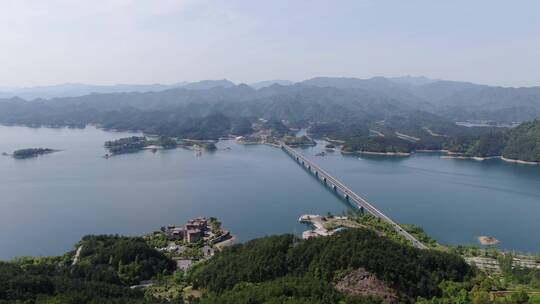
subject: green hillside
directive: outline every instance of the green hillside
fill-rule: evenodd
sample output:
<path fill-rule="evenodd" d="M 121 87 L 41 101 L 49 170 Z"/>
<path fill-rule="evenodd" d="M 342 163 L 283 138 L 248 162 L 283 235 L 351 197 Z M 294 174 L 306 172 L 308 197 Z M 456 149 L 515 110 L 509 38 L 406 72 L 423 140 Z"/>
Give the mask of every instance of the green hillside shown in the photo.
<path fill-rule="evenodd" d="M 442 294 L 439 284 L 444 281 L 463 281 L 472 276 L 474 271 L 459 256 L 437 251 L 419 250 L 407 245 L 400 245 L 386 238 L 382 238 L 372 231 L 364 229 L 354 229 L 332 237 L 310 239 L 295 244 L 294 237 L 290 235 L 276 236 L 259 239 L 231 248 L 194 270 L 192 277 L 194 287 L 209 290 L 209 297 L 201 303 L 283 303 L 286 296 L 296 299 L 288 303 L 362 303 L 378 303 L 376 299 L 359 298 L 337 292 L 332 286 L 351 271 L 362 268 L 373 274 L 383 282 L 401 302 L 412 302 L 418 297 L 431 298 Z"/>
<path fill-rule="evenodd" d="M 540 120 L 534 120 L 536 121 L 527 122 L 520 125 L 509 132 L 509 139 L 503 151 L 503 157 L 513 159 L 535 162 L 540 162 Z"/>
<path fill-rule="evenodd" d="M 175 267 L 175 263 L 159 252 L 148 246 L 142 238 L 133 238 L 114 236 L 87 236 L 75 246 L 82 246 L 78 262 L 73 264 L 74 251 L 59 257 L 31 258 L 21 258 L 11 262 L 0 262 L 0 303 L 60 303 L 64 304 L 97 303 L 159 303 L 153 300 L 146 301 L 142 290 L 129 289 L 129 286 L 161 275 L 171 274 Z"/>

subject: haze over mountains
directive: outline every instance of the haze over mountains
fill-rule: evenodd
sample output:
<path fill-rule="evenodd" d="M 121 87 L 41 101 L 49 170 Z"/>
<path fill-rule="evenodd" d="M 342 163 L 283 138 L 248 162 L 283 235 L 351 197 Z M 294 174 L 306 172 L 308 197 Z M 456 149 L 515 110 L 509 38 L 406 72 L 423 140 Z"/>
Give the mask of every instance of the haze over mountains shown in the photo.
<path fill-rule="evenodd" d="M 48 99 L 62 97 L 75 97 L 93 94 L 122 93 L 131 92 L 157 92 L 180 87 L 191 89 L 206 89 L 218 86 L 229 87 L 235 84 L 227 80 L 204 80 L 202 81 L 189 83 L 187 82 L 181 82 L 173 84 L 143 84 L 135 85 L 129 84 L 107 85 L 94 85 L 74 83 L 69 83 L 56 85 L 18 88 L 0 87 L 0 98 L 5 98 L 18 97 L 26 100 L 41 99 Z"/>
<path fill-rule="evenodd" d="M 76 83 L 69 83 L 47 86 L 25 87 L 16 88 L 12 87 L 0 87 L 0 98 L 5 98 L 18 97 L 26 100 L 43 99 L 47 99 L 63 97 L 77 97 L 92 94 L 123 93 L 142 92 L 157 92 L 177 88 L 193 89 L 196 90 L 209 89 L 215 87 L 230 87 L 236 85 L 232 82 L 223 78 L 223 80 L 204 80 L 196 82 L 180 82 L 172 84 L 128 84 L 106 85 L 96 85 Z M 269 80 L 250 84 L 251 87 L 258 89 L 276 84 L 285 85 L 292 85 L 294 82 L 287 80 Z"/>
<path fill-rule="evenodd" d="M 79 84 L 69 84 L 15 89 L 0 91 L 0 98 L 3 98 L 3 110 L 12 112 L 16 107 L 30 107 L 48 112 L 66 111 L 70 107 L 76 106 L 80 110 L 108 111 L 131 107 L 135 110 L 162 109 L 173 106 L 185 106 L 190 103 L 194 103 L 190 108 L 199 108 L 200 113 L 217 111 L 249 116 L 267 113 L 288 120 L 341 119 L 344 114 L 338 114 L 340 108 L 356 116 L 383 116 L 391 112 L 402 114 L 406 110 L 424 110 L 455 121 L 464 120 L 491 120 L 503 122 L 518 122 L 530 120 L 540 117 L 540 87 L 518 88 L 488 86 L 464 82 L 431 79 L 424 77 L 403 76 L 394 78 L 376 77 L 368 79 L 328 77 L 318 77 L 295 83 L 285 80 L 275 80 L 259 82 L 249 85 L 241 84 L 237 85 L 227 80 L 206 80 L 189 83 L 184 82 L 173 84 L 125 85 L 102 86 Z M 14 96 L 31 102 L 15 104 L 6 109 L 15 100 Z"/>

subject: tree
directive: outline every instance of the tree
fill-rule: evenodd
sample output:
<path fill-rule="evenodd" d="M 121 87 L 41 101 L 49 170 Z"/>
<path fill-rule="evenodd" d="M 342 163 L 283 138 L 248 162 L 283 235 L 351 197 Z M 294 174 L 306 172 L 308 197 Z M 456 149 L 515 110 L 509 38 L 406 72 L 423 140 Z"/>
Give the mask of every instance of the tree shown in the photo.
<path fill-rule="evenodd" d="M 511 304 L 527 304 L 529 301 L 529 297 L 527 293 L 523 290 L 518 290 L 520 291 L 514 292 L 510 295 Z"/>
<path fill-rule="evenodd" d="M 488 292 L 484 291 L 479 291 L 473 294 L 472 303 L 475 304 L 490 304 L 491 302 L 490 297 Z"/>

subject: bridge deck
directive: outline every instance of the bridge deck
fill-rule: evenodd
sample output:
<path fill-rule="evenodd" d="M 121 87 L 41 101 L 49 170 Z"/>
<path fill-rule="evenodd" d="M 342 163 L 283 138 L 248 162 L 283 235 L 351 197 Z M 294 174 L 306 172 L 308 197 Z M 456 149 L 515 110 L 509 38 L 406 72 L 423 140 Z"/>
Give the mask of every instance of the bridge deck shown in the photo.
<path fill-rule="evenodd" d="M 411 242 L 416 247 L 422 249 L 427 249 L 427 247 L 417 239 L 388 217 L 372 205 L 363 198 L 358 195 L 346 186 L 336 178 L 331 175 L 318 166 L 317 164 L 306 158 L 295 150 L 285 144 L 281 144 L 281 148 L 290 156 L 305 167 L 311 171 L 320 179 L 335 189 L 340 191 L 346 199 L 356 204 L 358 208 L 362 209 L 368 212 L 372 215 L 383 220 L 392 226 L 395 230 L 398 233 Z"/>

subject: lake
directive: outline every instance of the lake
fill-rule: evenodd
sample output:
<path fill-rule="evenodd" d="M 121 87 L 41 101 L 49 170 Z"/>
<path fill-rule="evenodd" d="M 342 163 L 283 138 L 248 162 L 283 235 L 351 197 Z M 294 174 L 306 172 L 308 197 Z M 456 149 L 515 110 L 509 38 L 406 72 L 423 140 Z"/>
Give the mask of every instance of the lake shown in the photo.
<path fill-rule="evenodd" d="M 204 153 L 199 158 L 193 151 L 180 149 L 152 152 L 146 151 L 104 159 L 103 142 L 137 133 L 109 132 L 90 127 L 83 129 L 61 129 L 0 126 L 0 152 L 11 152 L 20 148 L 41 147 L 59 149 L 63 151 L 30 159 L 16 160 L 2 155 L 0 160 L 0 260 L 26 255 L 57 255 L 73 248 L 73 244 L 86 234 L 113 234 L 140 235 L 170 224 L 181 224 L 194 216 L 215 216 L 242 241 L 277 233 L 300 233 L 307 228 L 298 222 L 298 217 L 305 213 L 341 213 L 349 207 L 312 177 L 279 149 L 263 145 L 239 145 L 229 140 L 219 141 L 217 151 Z M 491 235 L 501 240 L 501 248 L 532 252 L 540 252 L 540 167 L 510 164 L 498 160 L 478 161 L 440 159 L 438 154 L 417 154 L 409 158 L 385 157 L 344 156 L 339 153 L 329 153 L 323 157 L 314 155 L 323 149 L 323 145 L 300 150 L 396 221 L 417 224 L 442 243 L 457 244 L 477 244 L 476 236 Z"/>

